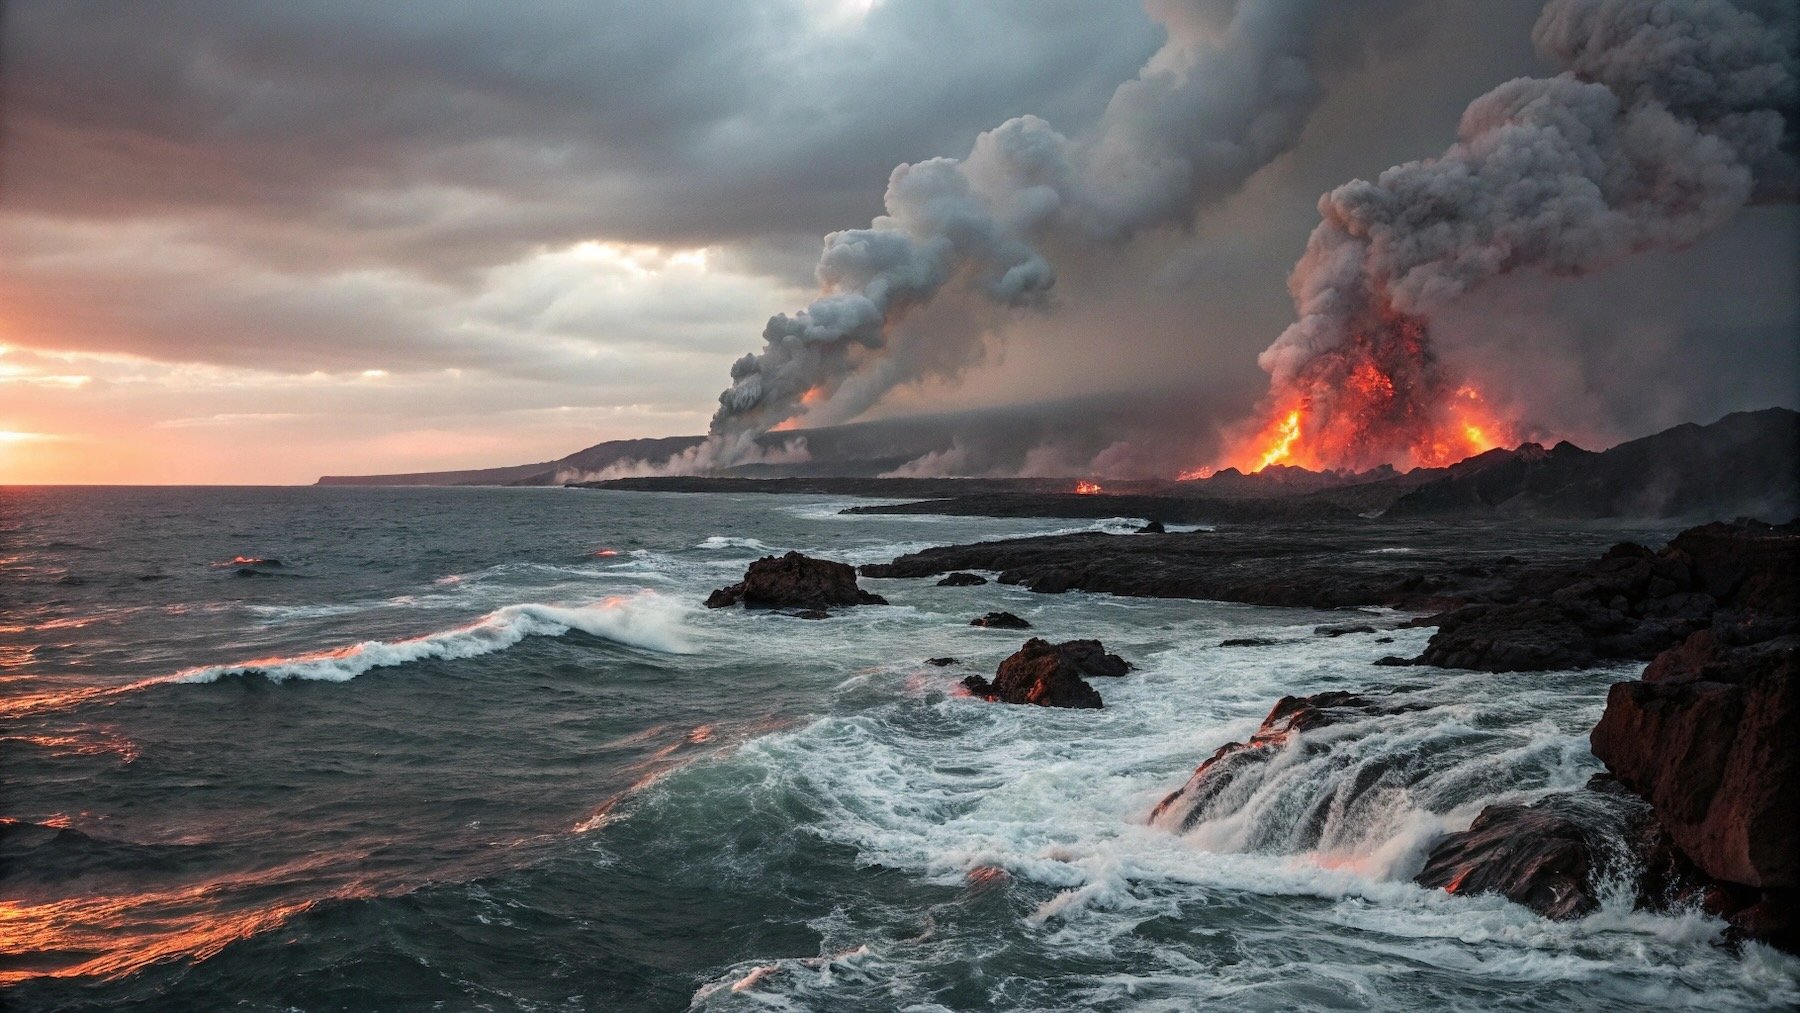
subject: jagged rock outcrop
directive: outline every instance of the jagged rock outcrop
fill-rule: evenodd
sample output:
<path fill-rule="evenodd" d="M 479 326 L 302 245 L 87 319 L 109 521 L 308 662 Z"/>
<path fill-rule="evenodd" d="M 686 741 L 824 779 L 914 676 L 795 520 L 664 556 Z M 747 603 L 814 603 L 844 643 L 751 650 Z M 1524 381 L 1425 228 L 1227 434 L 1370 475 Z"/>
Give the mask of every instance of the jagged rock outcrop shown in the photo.
<path fill-rule="evenodd" d="M 1418 661 L 1423 664 L 1490 671 L 1544 670 L 1588 667 L 1606 660 L 1648 660 L 1699 631 L 1719 624 L 1771 623 L 1754 615 L 1782 615 L 1771 595 L 1786 594 L 1800 568 L 1800 524 L 1772 526 L 1749 520 L 1730 524 L 1711 524 L 1684 531 L 1660 551 L 1622 542 L 1590 564 L 1560 572 L 1527 572 L 1514 588 L 1491 596 L 1497 599 L 1463 606 L 1432 618 L 1438 628 Z"/>
<path fill-rule="evenodd" d="M 1226 743 L 1198 766 L 1185 785 L 1163 798 L 1151 812 L 1151 820 L 1181 831 L 1190 829 L 1210 813 L 1223 792 L 1250 768 L 1266 762 L 1281 749 L 1287 747 L 1297 733 L 1323 727 L 1354 716 L 1391 711 L 1394 705 L 1344 691 L 1330 691 L 1302 697 L 1286 696 L 1277 701 L 1256 732 L 1247 741 Z"/>
<path fill-rule="evenodd" d="M 1699 632 L 1657 657 L 1641 680 L 1612 686 L 1605 710 L 1590 739 L 1593 750 L 1620 782 L 1646 798 L 1677 849 L 1714 883 L 1707 905 L 1745 935 L 1800 953 L 1800 778 L 1800 635 L 1790 631 L 1748 644 L 1730 641 L 1763 633 L 1778 625 L 1769 613 L 1759 613 L 1734 626 L 1726 624 Z"/>
<path fill-rule="evenodd" d="M 964 680 L 963 685 L 974 695 L 991 701 L 1046 706 L 1095 709 L 1103 706 L 1100 695 L 1086 681 L 1086 677 L 1121 677 L 1133 667 L 1118 655 L 1109 654 L 1098 640 L 1074 640 L 1055 645 L 1034 637 L 1001 663 L 992 682 L 973 675 Z"/>
<path fill-rule="evenodd" d="M 1800 525 L 1707 524 L 1680 534 L 1660 553 L 1624 544 L 1543 598 L 1458 613 L 1458 621 L 1440 628 L 1424 660 L 1491 669 L 1573 667 L 1609 656 L 1640 656 L 1649 644 L 1659 648 L 1641 679 L 1612 685 L 1604 713 L 1589 737 L 1593 752 L 1609 769 L 1614 792 L 1629 790 L 1648 804 L 1632 832 L 1601 826 L 1600 832 L 1629 843 L 1664 886 L 1638 899 L 1652 908 L 1682 894 L 1728 920 L 1734 933 L 1800 953 L 1800 688 Z M 1592 879 L 1596 824 L 1580 796 L 1571 804 L 1489 808 L 1468 831 L 1439 842 L 1419 882 L 1502 893 L 1554 917 L 1574 917 L 1593 905 L 1578 883 Z M 1613 616 L 1597 627 L 1590 619 L 1598 607 Z"/>
<path fill-rule="evenodd" d="M 970 626 L 998 629 L 1030 629 L 1031 625 L 1028 621 L 1012 613 L 1003 611 L 996 611 L 987 613 L 970 621 Z"/>
<path fill-rule="evenodd" d="M 1583 790 L 1553 794 L 1530 804 L 1495 804 L 1484 808 L 1467 830 L 1446 835 L 1432 847 L 1415 883 L 1459 894 L 1500 894 L 1551 919 L 1569 919 L 1583 916 L 1599 908 L 1598 885 L 1623 862 L 1630 862 L 1650 820 L 1649 806 L 1629 794 Z"/>
<path fill-rule="evenodd" d="M 988 584 L 988 579 L 976 574 L 964 572 L 954 572 L 936 582 L 939 587 L 955 587 L 978 586 Z"/>
<path fill-rule="evenodd" d="M 706 608 L 721 608 L 740 603 L 749 608 L 793 608 L 815 611 L 837 606 L 874 605 L 889 604 L 883 597 L 859 589 L 855 569 L 845 563 L 811 558 L 791 550 L 781 557 L 765 557 L 749 564 L 743 581 L 715 591 L 705 600 Z"/>

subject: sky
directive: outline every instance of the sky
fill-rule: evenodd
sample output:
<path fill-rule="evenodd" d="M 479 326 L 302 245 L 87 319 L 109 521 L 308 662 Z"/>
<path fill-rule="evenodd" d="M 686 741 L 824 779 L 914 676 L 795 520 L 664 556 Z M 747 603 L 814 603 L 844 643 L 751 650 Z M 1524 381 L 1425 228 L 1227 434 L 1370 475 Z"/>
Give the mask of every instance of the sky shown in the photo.
<path fill-rule="evenodd" d="M 822 235 L 869 225 L 896 164 L 967 154 L 980 133 L 1026 113 L 1078 134 L 1165 44 L 1163 0 L 1150 10 L 1119 0 L 677 0 L 527 4 L 12 0 L 0 28 L 0 483 L 308 483 L 320 475 L 444 470 L 545 461 L 605 439 L 704 433 L 734 360 L 760 347 L 767 320 L 811 302 Z M 836 421 L 1144 390 L 1189 406 L 1167 425 L 1205 431 L 1249 411 L 1268 384 L 1255 358 L 1294 317 L 1286 282 L 1331 187 L 1445 149 L 1469 100 L 1511 77 L 1548 73 L 1529 38 L 1540 5 L 1530 0 L 1366 0 L 1336 4 L 1318 44 L 1320 99 L 1293 145 L 1193 216 L 1104 246 L 1053 250 L 1058 276 L 1051 299 L 1005 312 L 947 300 L 908 326 L 962 330 L 957 358 Z M 1593 446 L 1737 409 L 1795 403 L 1800 261 L 1792 206 L 1757 205 L 1689 250 L 1650 254 L 1581 280 L 1508 279 L 1451 310 L 1443 326 L 1470 334 L 1461 347 L 1533 365 L 1500 378 L 1534 394 L 1539 428 Z"/>

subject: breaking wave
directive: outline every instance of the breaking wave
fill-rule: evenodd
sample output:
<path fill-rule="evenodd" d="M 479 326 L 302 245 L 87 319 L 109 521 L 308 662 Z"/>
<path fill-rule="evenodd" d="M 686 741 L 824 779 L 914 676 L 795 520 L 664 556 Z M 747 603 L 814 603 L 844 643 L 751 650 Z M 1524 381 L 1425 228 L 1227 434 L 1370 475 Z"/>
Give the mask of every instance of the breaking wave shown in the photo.
<path fill-rule="evenodd" d="M 679 603 L 647 593 L 629 597 L 618 596 L 578 607 L 531 603 L 505 606 L 463 626 L 396 641 L 368 641 L 328 650 L 187 669 L 155 681 L 169 683 L 208 683 L 233 675 L 259 675 L 277 682 L 295 679 L 343 682 L 376 668 L 391 667 L 424 660 L 461 660 L 505 650 L 532 636 L 561 636 L 573 630 L 628 646 L 666 653 L 689 653 L 692 649 L 682 632 L 682 619 L 691 609 Z"/>

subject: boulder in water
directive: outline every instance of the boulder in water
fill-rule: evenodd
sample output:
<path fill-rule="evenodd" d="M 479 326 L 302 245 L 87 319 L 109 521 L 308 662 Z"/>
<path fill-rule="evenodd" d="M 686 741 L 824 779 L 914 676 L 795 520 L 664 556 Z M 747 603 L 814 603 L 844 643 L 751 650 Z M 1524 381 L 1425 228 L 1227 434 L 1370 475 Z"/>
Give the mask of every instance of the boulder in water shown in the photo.
<path fill-rule="evenodd" d="M 858 588 L 855 570 L 847 564 L 808 557 L 792 550 L 780 557 L 765 557 L 750 564 L 742 582 L 714 591 L 705 602 L 707 608 L 720 608 L 740 603 L 749 608 L 794 608 L 808 610 L 822 610 L 833 606 L 888 605 L 884 598 Z"/>
<path fill-rule="evenodd" d="M 965 572 L 953 572 L 937 582 L 937 586 L 948 587 L 980 586 L 988 583 L 988 579 L 976 574 Z"/>
<path fill-rule="evenodd" d="M 1435 843 L 1414 882 L 1456 894 L 1500 894 L 1546 917 L 1561 920 L 1581 917 L 1599 908 L 1598 885 L 1611 867 L 1609 855 L 1622 851 L 1635 836 L 1636 826 L 1649 818 L 1646 806 L 1632 797 L 1581 790 L 1551 795 L 1530 804 L 1501 803 L 1485 807 L 1466 831 L 1450 834 Z"/>
<path fill-rule="evenodd" d="M 1166 533 L 1166 529 L 1161 521 L 1152 519 L 1148 521 L 1145 525 L 1137 529 L 1137 533 L 1156 534 L 1162 534 Z"/>
<path fill-rule="evenodd" d="M 1031 629 L 1031 623 L 1009 612 L 1000 611 L 987 613 L 970 621 L 971 626 L 999 629 Z"/>
<path fill-rule="evenodd" d="M 1095 640 L 1076 640 L 1053 645 L 1039 638 L 1033 638 L 1002 662 L 992 682 L 975 676 L 965 679 L 963 684 L 973 694 L 991 701 L 1046 706 L 1096 709 L 1103 706 L 1100 696 L 1083 677 L 1117 677 L 1126 674 L 1132 666 L 1117 655 L 1107 653 L 1101 643 Z"/>

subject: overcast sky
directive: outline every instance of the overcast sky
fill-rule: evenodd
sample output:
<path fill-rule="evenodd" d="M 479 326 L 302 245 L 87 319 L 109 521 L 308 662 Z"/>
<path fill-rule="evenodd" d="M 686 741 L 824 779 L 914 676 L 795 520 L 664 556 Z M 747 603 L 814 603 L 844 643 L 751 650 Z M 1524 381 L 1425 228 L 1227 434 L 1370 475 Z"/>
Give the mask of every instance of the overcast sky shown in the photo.
<path fill-rule="evenodd" d="M 0 482 L 308 482 L 320 474 L 436 470 L 544 461 L 607 438 L 703 433 L 732 360 L 757 347 L 767 317 L 808 303 L 822 234 L 869 224 L 895 164 L 967 153 L 978 132 L 1030 112 L 1071 133 L 1091 123 L 1164 39 L 1144 9 L 1122 0 L 674 0 L 519 4 L 14 0 L 5 6 L 0 230 Z M 1099 254 L 1064 251 L 1049 305 L 975 320 L 948 311 L 920 325 L 983 328 L 975 367 L 957 381 L 906 385 L 873 409 L 877 416 L 1140 388 L 1191 390 L 1197 426 L 1248 409 L 1267 383 L 1254 357 L 1293 316 L 1285 281 L 1330 186 L 1443 150 L 1467 101 L 1509 77 L 1545 72 L 1530 48 L 1533 0 L 1339 4 L 1345 24 L 1383 7 L 1380 32 L 1343 31 L 1325 95 L 1297 145 L 1192 222 Z M 1648 257 L 1602 276 L 1553 287 L 1512 284 L 1469 309 L 1461 326 L 1487 328 L 1496 355 L 1545 355 L 1568 412 L 1541 421 L 1594 443 L 1728 410 L 1794 400 L 1797 259 L 1792 211 L 1757 207 L 1692 251 Z"/>

